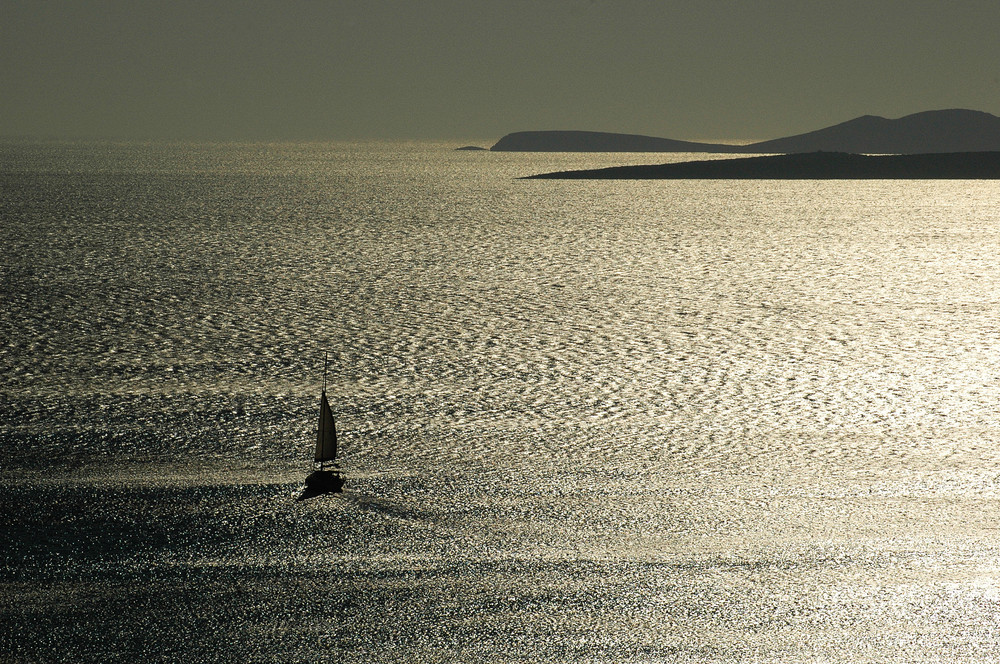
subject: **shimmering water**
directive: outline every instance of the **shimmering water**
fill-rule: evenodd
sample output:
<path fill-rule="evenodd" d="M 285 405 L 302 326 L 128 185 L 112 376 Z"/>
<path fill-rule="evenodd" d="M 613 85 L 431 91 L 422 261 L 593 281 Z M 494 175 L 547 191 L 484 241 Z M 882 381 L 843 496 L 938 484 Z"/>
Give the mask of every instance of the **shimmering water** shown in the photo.
<path fill-rule="evenodd" d="M 0 145 L 0 506 L 0 658 L 6 661 L 993 662 L 1000 656 L 1000 464 L 999 183 L 957 181 L 520 181 L 516 177 L 554 169 L 663 161 L 664 155 L 554 155 L 458 152 L 439 144 L 241 145 Z M 345 495 L 294 502 L 308 465 L 326 351 L 331 355 L 330 395 L 340 426 L 349 481 Z"/>

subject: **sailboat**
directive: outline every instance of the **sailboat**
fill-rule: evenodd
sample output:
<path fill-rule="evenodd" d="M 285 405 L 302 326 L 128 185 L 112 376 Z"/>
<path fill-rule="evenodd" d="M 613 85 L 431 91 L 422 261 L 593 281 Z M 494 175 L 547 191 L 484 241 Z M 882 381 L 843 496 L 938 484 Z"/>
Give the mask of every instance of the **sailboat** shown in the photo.
<path fill-rule="evenodd" d="M 315 469 L 305 480 L 306 489 L 299 499 L 305 498 L 326 493 L 342 493 L 345 479 L 336 462 L 337 450 L 338 446 L 335 421 L 329 403 L 326 392 L 328 355 L 324 362 L 324 375 L 323 388 L 321 394 L 317 441 L 315 446 L 314 461 Z"/>

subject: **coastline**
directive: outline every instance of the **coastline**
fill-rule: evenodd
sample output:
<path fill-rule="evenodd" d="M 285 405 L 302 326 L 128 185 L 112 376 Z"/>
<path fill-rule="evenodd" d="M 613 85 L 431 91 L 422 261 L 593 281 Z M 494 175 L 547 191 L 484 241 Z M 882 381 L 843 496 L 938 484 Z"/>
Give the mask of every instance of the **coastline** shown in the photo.
<path fill-rule="evenodd" d="M 902 155 L 868 155 L 833 152 L 813 152 L 713 160 L 704 160 L 652 165 L 624 166 L 594 169 L 552 172 L 527 176 L 520 179 L 1000 179 L 1000 152 L 967 152 Z"/>

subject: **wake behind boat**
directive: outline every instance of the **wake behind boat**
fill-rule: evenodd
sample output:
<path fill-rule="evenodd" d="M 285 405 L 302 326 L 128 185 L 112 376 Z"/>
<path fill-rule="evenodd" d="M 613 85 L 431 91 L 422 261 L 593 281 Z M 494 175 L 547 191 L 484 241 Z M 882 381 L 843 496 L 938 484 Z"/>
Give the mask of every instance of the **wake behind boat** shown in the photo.
<path fill-rule="evenodd" d="M 328 493 L 341 493 L 345 482 L 345 478 L 336 463 L 336 459 L 338 446 L 335 421 L 329 403 L 326 392 L 327 358 L 324 363 L 324 380 L 321 398 L 317 439 L 314 457 L 314 465 L 319 465 L 305 480 L 305 490 L 296 500 L 301 500 Z"/>

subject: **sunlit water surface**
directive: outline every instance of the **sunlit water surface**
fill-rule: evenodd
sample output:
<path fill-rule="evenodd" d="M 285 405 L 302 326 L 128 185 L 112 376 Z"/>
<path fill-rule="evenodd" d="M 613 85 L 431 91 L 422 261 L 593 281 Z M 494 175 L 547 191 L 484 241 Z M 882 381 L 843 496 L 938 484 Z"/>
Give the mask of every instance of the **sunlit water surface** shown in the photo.
<path fill-rule="evenodd" d="M 0 510 L 0 658 L 6 661 L 438 662 L 995 662 L 1000 656 L 1000 323 L 1000 183 L 960 181 L 522 181 L 516 177 L 549 170 L 684 159 L 684 155 L 543 155 L 453 151 L 450 144 L 299 145 L 0 145 Z M 310 462 L 325 352 L 349 485 L 345 494 L 295 502 Z"/>

